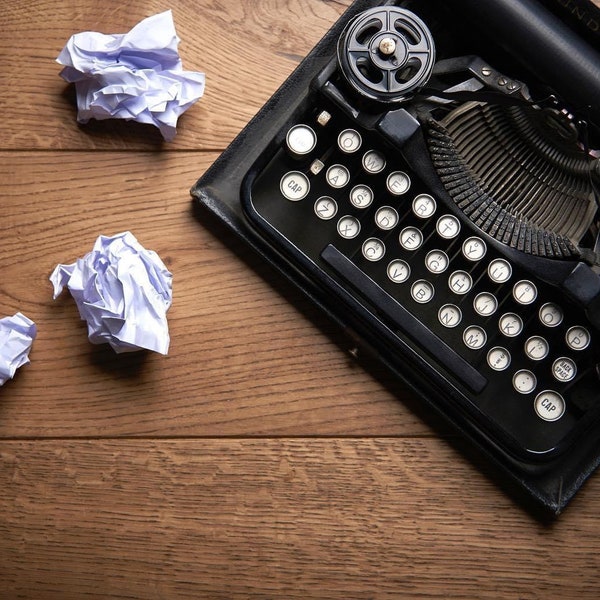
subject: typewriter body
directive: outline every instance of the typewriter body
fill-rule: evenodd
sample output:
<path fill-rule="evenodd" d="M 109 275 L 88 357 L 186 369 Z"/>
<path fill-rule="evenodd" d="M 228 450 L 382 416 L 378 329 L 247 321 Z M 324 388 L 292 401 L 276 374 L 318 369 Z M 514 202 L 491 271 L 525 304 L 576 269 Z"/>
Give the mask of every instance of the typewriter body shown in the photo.
<path fill-rule="evenodd" d="M 277 268 L 417 394 L 425 404 L 441 414 L 499 469 L 508 485 L 545 512 L 558 515 L 600 460 L 600 294 L 598 225 L 600 62 L 593 46 L 534 0 L 443 1 L 431 0 L 384 2 L 356 1 L 192 190 L 196 205 L 215 214 Z"/>

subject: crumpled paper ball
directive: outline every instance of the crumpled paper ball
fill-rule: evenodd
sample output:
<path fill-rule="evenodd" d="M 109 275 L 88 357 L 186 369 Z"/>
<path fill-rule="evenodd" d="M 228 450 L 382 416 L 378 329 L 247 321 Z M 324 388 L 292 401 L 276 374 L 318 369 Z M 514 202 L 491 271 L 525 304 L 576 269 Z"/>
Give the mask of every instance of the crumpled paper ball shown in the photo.
<path fill-rule="evenodd" d="M 183 71 L 177 48 L 180 41 L 176 34 L 171 10 L 144 19 L 127 33 L 109 35 L 96 32 L 84 32 L 73 35 L 58 56 L 57 62 L 65 66 L 60 74 L 67 82 L 75 83 L 78 111 L 77 121 L 85 125 L 91 118 L 99 119 L 118 118 L 152 124 L 159 128 L 165 140 L 172 141 L 176 134 L 177 118 L 203 95 L 205 84 L 205 73 Z"/>
<path fill-rule="evenodd" d="M 91 252 L 70 265 L 58 264 L 50 276 L 54 289 L 55 300 L 66 285 L 76 303 L 81 317 L 87 323 L 89 341 L 94 344 L 108 343 L 118 353 L 147 349 L 167 355 L 170 341 L 166 313 L 172 302 L 172 275 L 156 253 L 145 249 L 129 231 L 111 237 L 99 235 Z"/>
<path fill-rule="evenodd" d="M 8 379 L 13 378 L 17 369 L 22 366 L 30 362 L 28 357 L 33 341 L 37 334 L 37 329 L 35 323 L 23 314 L 19 312 L 11 317 L 7 317 L 0 319 L 0 386 L 4 384 Z"/>

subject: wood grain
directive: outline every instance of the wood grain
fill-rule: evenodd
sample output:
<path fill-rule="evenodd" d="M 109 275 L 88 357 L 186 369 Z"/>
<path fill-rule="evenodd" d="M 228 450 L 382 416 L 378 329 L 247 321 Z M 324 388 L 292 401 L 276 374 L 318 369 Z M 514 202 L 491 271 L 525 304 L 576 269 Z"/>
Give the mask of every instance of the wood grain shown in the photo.
<path fill-rule="evenodd" d="M 0 445 L 0 554 L 3 558 L 0 579 L 5 598 L 78 600 L 82 598 L 283 598 L 290 599 L 427 598 L 502 599 L 597 598 L 597 515 L 592 500 L 600 491 L 600 480 L 593 480 L 564 519 L 550 527 L 530 522 L 489 482 L 438 440 L 395 440 L 383 439 L 207 440 L 20 441 Z"/>
<path fill-rule="evenodd" d="M 114 0 L 0 0 L 0 203 L 0 317 L 22 311 L 36 322 L 39 332 L 28 364 L 0 390 L 0 599 L 252 599 L 505 598 L 511 599 L 596 598 L 599 584 L 599 477 L 592 477 L 557 523 L 542 526 L 504 493 L 487 465 L 464 459 L 461 442 L 366 356 L 357 364 L 347 351 L 353 344 L 297 292 L 211 218 L 193 213 L 189 188 L 292 71 L 352 0 L 134 0 L 125 3 Z M 207 73 L 206 95 L 179 120 L 176 141 L 165 144 L 155 128 L 112 120 L 77 126 L 73 91 L 60 77 L 55 57 L 72 34 L 81 31 L 124 32 L 145 17 L 172 8 L 185 69 Z M 168 356 L 145 353 L 116 355 L 107 347 L 91 346 L 72 299 L 67 294 L 53 301 L 48 276 L 57 263 L 70 263 L 90 250 L 97 235 L 131 230 L 145 247 L 156 250 L 174 274 L 174 301 L 168 316 L 172 344 Z"/>

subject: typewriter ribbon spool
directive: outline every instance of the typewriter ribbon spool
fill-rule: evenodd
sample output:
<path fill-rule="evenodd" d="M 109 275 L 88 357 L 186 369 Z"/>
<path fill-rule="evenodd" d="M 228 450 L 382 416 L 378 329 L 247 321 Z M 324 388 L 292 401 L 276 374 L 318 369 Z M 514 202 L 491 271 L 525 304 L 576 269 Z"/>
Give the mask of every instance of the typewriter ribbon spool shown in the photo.
<path fill-rule="evenodd" d="M 396 7 L 391 6 L 373 8 L 362 13 L 349 23 L 340 37 L 338 47 L 338 60 L 342 74 L 353 89 L 369 99 L 385 103 L 396 103 L 403 102 L 410 98 L 429 80 L 435 61 L 435 48 L 432 36 L 426 25 L 412 12 Z"/>

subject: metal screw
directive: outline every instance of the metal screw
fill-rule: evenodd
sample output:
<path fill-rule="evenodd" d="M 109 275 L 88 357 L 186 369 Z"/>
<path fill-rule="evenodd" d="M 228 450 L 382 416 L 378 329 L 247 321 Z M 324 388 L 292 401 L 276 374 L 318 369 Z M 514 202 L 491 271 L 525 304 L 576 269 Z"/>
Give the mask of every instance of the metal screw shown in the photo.
<path fill-rule="evenodd" d="M 394 53 L 396 48 L 396 44 L 395 40 L 389 37 L 384 37 L 380 42 L 379 47 L 379 51 L 384 55 L 388 56 Z"/>
<path fill-rule="evenodd" d="M 481 72 L 482 75 L 486 77 L 490 76 L 492 72 L 492 70 L 488 67 L 482 67 Z"/>

